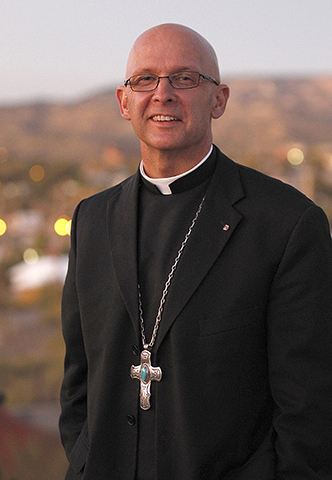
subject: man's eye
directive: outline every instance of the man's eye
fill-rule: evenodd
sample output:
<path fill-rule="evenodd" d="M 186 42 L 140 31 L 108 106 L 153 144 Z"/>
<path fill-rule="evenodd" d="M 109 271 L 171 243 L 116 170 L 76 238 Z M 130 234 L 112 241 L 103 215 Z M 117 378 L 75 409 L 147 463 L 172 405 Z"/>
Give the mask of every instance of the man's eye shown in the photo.
<path fill-rule="evenodd" d="M 135 78 L 134 81 L 134 82 L 136 85 L 139 84 L 151 83 L 155 81 L 155 77 L 151 75 L 142 75 L 140 76 Z"/>
<path fill-rule="evenodd" d="M 174 79 L 174 81 L 179 82 L 183 84 L 189 84 L 197 82 L 195 76 L 184 72 L 177 75 L 176 76 Z"/>

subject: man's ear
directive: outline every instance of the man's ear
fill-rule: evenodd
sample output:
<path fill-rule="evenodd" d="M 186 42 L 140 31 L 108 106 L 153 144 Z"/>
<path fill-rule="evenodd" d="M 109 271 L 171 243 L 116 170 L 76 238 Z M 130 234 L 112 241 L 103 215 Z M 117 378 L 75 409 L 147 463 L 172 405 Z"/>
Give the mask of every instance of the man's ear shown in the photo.
<path fill-rule="evenodd" d="M 127 89 L 125 86 L 121 86 L 117 88 L 116 93 L 117 98 L 120 106 L 120 111 L 123 118 L 129 121 L 131 120 L 131 117 L 129 112 L 128 103 Z"/>
<path fill-rule="evenodd" d="M 224 84 L 220 84 L 216 89 L 214 100 L 214 103 L 212 111 L 212 118 L 217 119 L 224 113 L 230 93 L 229 87 L 228 86 Z"/>

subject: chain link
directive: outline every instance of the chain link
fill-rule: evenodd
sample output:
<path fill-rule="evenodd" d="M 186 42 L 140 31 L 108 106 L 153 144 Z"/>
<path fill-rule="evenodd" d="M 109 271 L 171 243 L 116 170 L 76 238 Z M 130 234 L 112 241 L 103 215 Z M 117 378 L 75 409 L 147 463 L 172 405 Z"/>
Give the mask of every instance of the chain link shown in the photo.
<path fill-rule="evenodd" d="M 140 320 L 141 336 L 144 349 L 151 350 L 155 342 L 160 323 L 162 318 L 162 314 L 164 306 L 171 282 L 174 276 L 174 274 L 182 254 L 188 241 L 202 208 L 206 196 L 204 196 L 193 219 L 188 231 L 183 241 L 172 266 L 166 282 L 164 288 L 160 302 L 150 342 L 148 345 L 146 342 L 143 312 L 141 293 L 140 285 L 138 283 L 138 289 L 139 311 Z"/>

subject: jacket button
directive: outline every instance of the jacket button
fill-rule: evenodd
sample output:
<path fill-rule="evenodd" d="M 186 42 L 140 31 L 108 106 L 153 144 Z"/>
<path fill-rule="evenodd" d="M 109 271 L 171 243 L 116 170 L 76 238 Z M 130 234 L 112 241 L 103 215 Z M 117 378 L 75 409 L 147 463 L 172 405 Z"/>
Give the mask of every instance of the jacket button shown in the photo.
<path fill-rule="evenodd" d="M 133 426 L 134 426 L 136 422 L 135 417 L 131 415 L 127 415 L 127 421 L 128 425 Z"/>
<path fill-rule="evenodd" d="M 137 345 L 133 345 L 132 350 L 133 355 L 138 356 L 139 352 L 138 346 Z"/>

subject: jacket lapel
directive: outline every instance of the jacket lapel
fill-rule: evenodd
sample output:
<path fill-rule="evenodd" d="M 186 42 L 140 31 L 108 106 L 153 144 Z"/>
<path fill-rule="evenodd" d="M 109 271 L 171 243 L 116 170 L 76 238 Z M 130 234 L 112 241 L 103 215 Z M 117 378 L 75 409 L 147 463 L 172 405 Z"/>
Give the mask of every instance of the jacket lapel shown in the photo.
<path fill-rule="evenodd" d="M 139 328 L 137 284 L 138 280 L 137 269 L 137 205 L 139 182 L 140 177 L 138 171 L 136 174 L 125 181 L 119 190 L 114 192 L 113 196 L 109 199 L 107 207 L 107 223 L 109 242 L 113 264 L 123 300 L 129 314 L 138 338 L 140 337 Z"/>
<path fill-rule="evenodd" d="M 235 230 L 242 217 L 232 206 L 237 201 L 244 196 L 243 190 L 238 171 L 234 163 L 218 151 L 216 170 L 208 188 L 202 210 L 199 216 L 180 260 L 170 287 L 168 297 L 165 304 L 162 320 L 156 341 L 156 347 L 159 347 L 172 324 L 195 291 L 219 256 Z"/>

